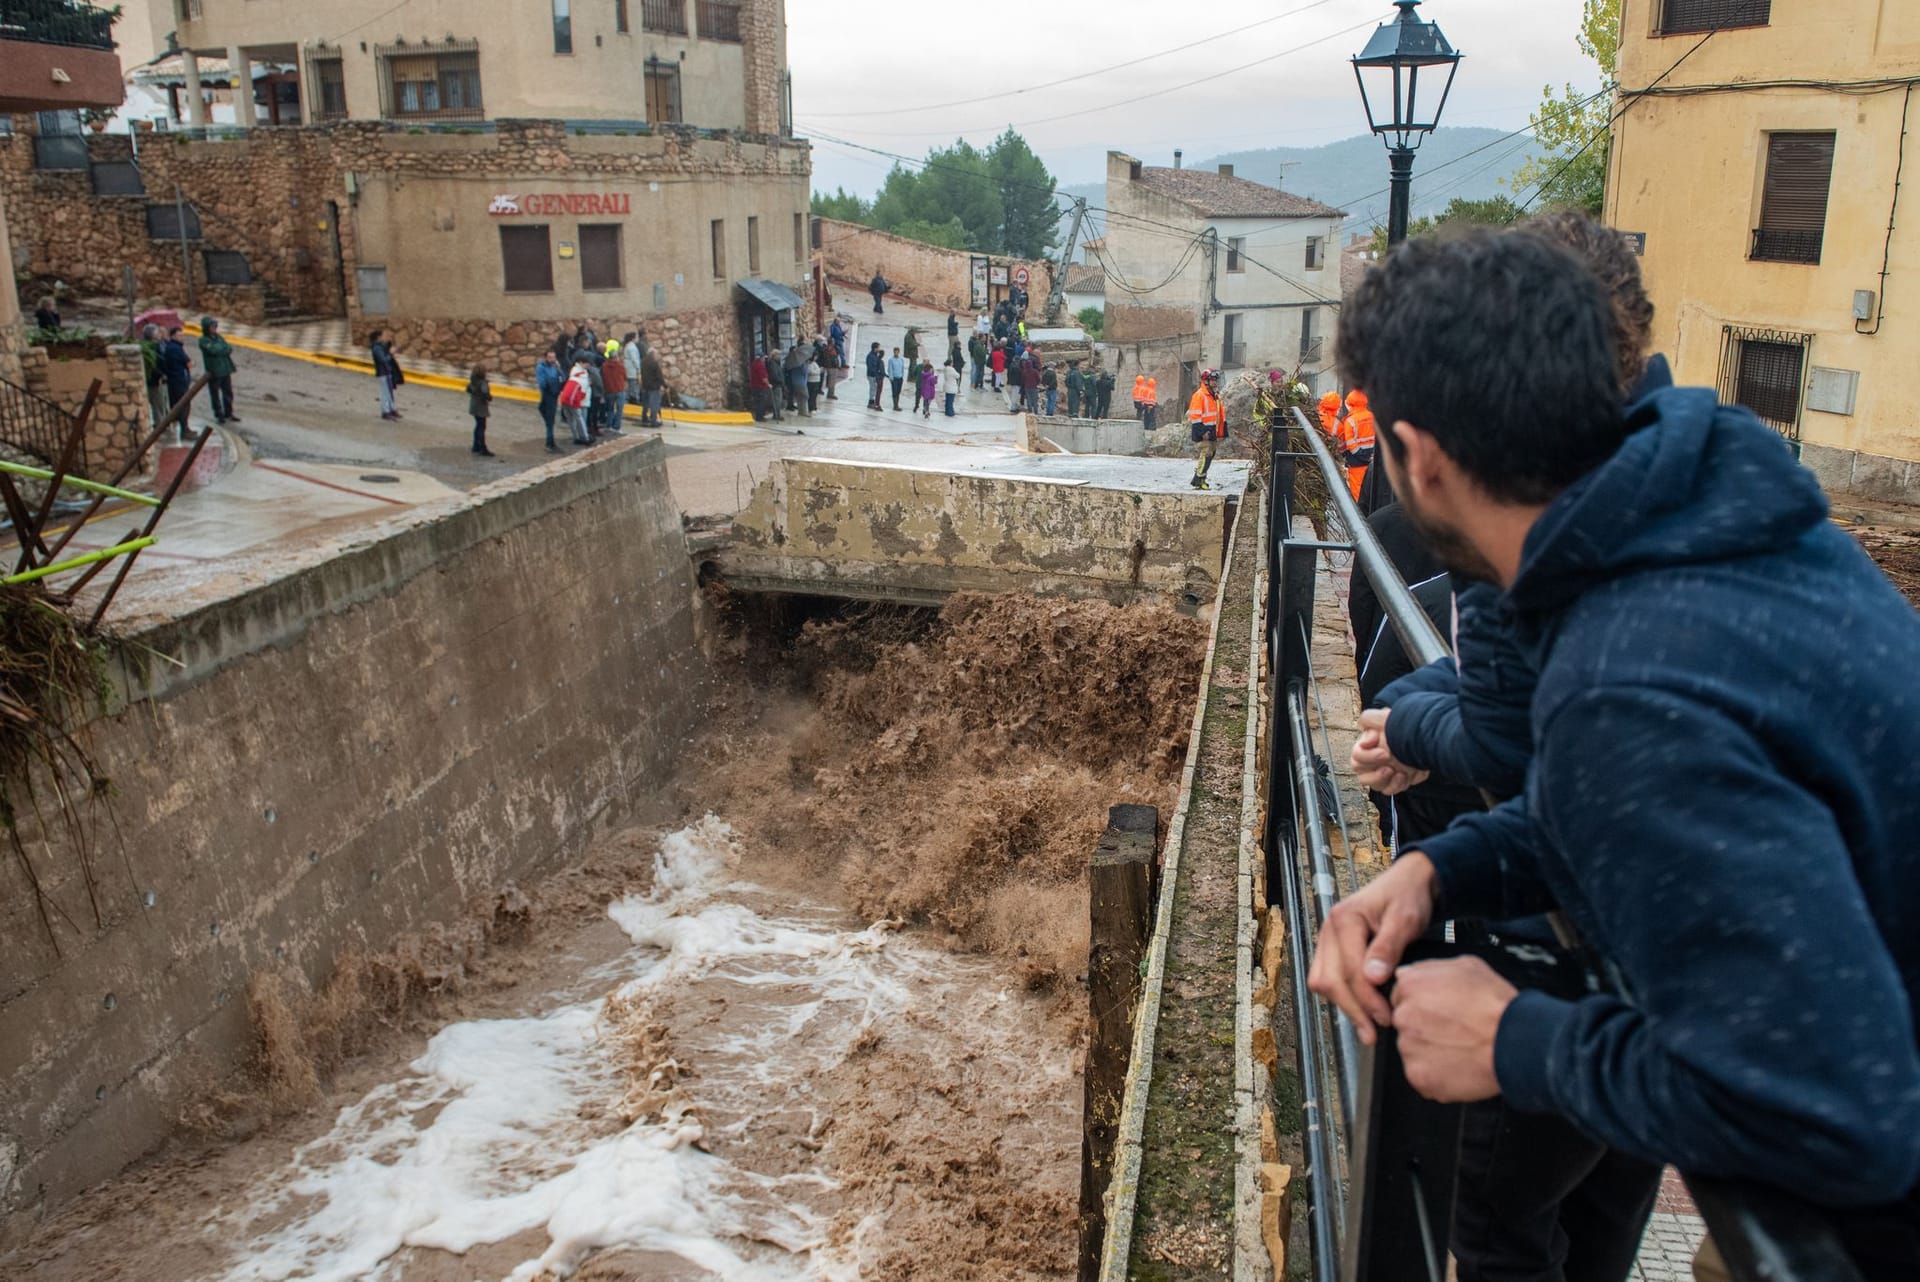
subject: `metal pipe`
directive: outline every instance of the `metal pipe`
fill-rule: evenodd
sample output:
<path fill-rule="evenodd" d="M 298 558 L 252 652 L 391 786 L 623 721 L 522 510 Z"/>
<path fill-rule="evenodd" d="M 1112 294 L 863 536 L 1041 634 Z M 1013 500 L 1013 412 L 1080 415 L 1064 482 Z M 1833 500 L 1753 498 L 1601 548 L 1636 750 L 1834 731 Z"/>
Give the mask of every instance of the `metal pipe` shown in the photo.
<path fill-rule="evenodd" d="M 1413 663 L 1418 667 L 1452 655 L 1450 648 L 1423 609 L 1418 605 L 1351 497 L 1345 479 L 1329 448 L 1297 407 L 1293 411 L 1296 422 L 1317 457 L 1335 509 L 1345 523 L 1353 541 L 1357 566 L 1373 585 L 1384 612 Z M 1386 450 L 1384 441 L 1376 448 Z"/>
<path fill-rule="evenodd" d="M 1344 1239 L 1345 1199 L 1338 1180 L 1327 1123 L 1322 1120 L 1321 1084 L 1324 1080 L 1316 1000 L 1307 988 L 1308 958 L 1304 939 L 1305 911 L 1299 880 L 1300 873 L 1297 847 L 1290 841 L 1282 853 L 1288 865 L 1280 877 L 1283 910 L 1287 921 L 1287 950 L 1299 1045 L 1304 1147 L 1311 1165 L 1311 1243 L 1313 1254 L 1313 1277 L 1324 1279 L 1339 1277 L 1338 1242 Z M 1296 806 L 1300 804 L 1298 781 L 1290 774 L 1288 786 L 1294 790 Z M 1276 687 L 1274 696 L 1276 712 L 1280 694 Z"/>
<path fill-rule="evenodd" d="M 1317 775 L 1313 768 L 1312 740 L 1305 709 L 1304 684 L 1297 680 L 1290 684 L 1285 696 L 1293 746 L 1293 768 L 1313 881 L 1316 926 L 1323 924 L 1338 895 L 1332 867 L 1331 853 L 1317 794 Z M 1357 1067 L 1360 1059 L 1357 1037 L 1350 1020 L 1340 1011 L 1331 1013 L 1335 1035 L 1332 1053 L 1341 1090 L 1340 1104 L 1347 1135 L 1353 1132 L 1355 1102 L 1358 1097 Z"/>

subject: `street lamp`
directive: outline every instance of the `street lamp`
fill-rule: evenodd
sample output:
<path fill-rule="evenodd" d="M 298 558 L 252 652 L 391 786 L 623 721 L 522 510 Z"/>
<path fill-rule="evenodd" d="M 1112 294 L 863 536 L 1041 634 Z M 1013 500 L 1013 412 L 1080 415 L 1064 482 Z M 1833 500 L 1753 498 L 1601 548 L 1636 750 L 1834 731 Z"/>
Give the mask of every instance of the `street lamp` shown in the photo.
<path fill-rule="evenodd" d="M 1394 0 L 1400 11 L 1397 18 L 1380 25 L 1361 54 L 1352 59 L 1372 132 L 1383 137 L 1389 152 L 1391 171 L 1388 241 L 1390 246 L 1406 239 L 1409 222 L 1410 183 L 1415 152 L 1428 134 L 1436 129 L 1461 58 L 1435 24 L 1418 19 L 1414 12 L 1421 0 Z M 1431 92 L 1439 71 L 1428 73 L 1428 96 L 1434 103 L 1424 119 L 1419 99 L 1421 71 L 1425 68 L 1446 68 L 1436 99 Z M 1375 105 L 1391 94 L 1391 112 L 1385 112 Z"/>

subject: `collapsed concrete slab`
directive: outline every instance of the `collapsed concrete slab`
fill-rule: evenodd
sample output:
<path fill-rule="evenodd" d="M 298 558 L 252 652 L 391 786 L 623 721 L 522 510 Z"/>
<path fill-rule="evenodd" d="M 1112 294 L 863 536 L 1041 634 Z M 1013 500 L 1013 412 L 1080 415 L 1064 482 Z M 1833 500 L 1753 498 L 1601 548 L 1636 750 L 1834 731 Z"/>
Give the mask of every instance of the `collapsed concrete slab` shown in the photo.
<path fill-rule="evenodd" d="M 1019 591 L 1126 603 L 1157 600 L 1194 613 L 1210 607 L 1217 594 L 1228 528 L 1246 479 L 1244 463 L 1216 468 L 1214 490 L 1194 491 L 1189 468 L 1163 460 L 1018 454 L 1009 450 L 918 451 L 911 462 L 881 457 L 802 457 L 777 461 L 733 524 L 730 538 L 713 549 L 701 570 L 738 590 L 815 594 L 932 604 L 958 591 Z"/>

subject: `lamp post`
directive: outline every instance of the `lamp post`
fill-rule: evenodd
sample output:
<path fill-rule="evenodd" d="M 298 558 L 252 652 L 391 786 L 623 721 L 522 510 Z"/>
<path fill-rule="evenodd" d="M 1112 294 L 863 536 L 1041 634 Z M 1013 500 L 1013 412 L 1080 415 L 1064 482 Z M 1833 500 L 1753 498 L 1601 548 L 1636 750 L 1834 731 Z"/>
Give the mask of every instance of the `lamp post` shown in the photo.
<path fill-rule="evenodd" d="M 1420 19 L 1414 14 L 1421 0 L 1394 0 L 1400 11 L 1398 17 L 1379 26 L 1362 53 L 1352 59 L 1372 132 L 1382 137 L 1388 149 L 1391 171 L 1388 240 L 1390 246 L 1406 240 L 1410 214 L 1410 187 L 1415 152 L 1428 135 L 1436 129 L 1461 58 L 1435 24 Z M 1430 112 L 1420 103 L 1421 70 L 1430 69 L 1427 80 Z M 1441 67 L 1446 70 L 1436 98 L 1432 88 Z M 1390 96 L 1391 109 L 1383 111 Z"/>

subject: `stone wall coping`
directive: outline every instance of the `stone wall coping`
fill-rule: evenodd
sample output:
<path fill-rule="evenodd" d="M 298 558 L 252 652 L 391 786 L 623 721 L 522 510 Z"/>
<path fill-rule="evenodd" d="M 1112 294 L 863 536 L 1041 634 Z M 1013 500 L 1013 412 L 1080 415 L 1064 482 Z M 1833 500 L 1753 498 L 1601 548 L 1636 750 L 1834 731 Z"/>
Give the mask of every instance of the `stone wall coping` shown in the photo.
<path fill-rule="evenodd" d="M 587 456 L 562 459 L 404 512 L 353 531 L 342 540 L 310 542 L 280 555 L 269 549 L 204 585 L 168 591 L 152 613 L 116 630 L 124 638 L 174 660 L 151 662 L 145 674 L 125 672 L 123 695 L 127 702 L 168 697 L 254 652 L 296 641 L 319 619 L 388 594 L 465 550 L 665 463 L 666 446 L 659 438 L 618 443 Z"/>

